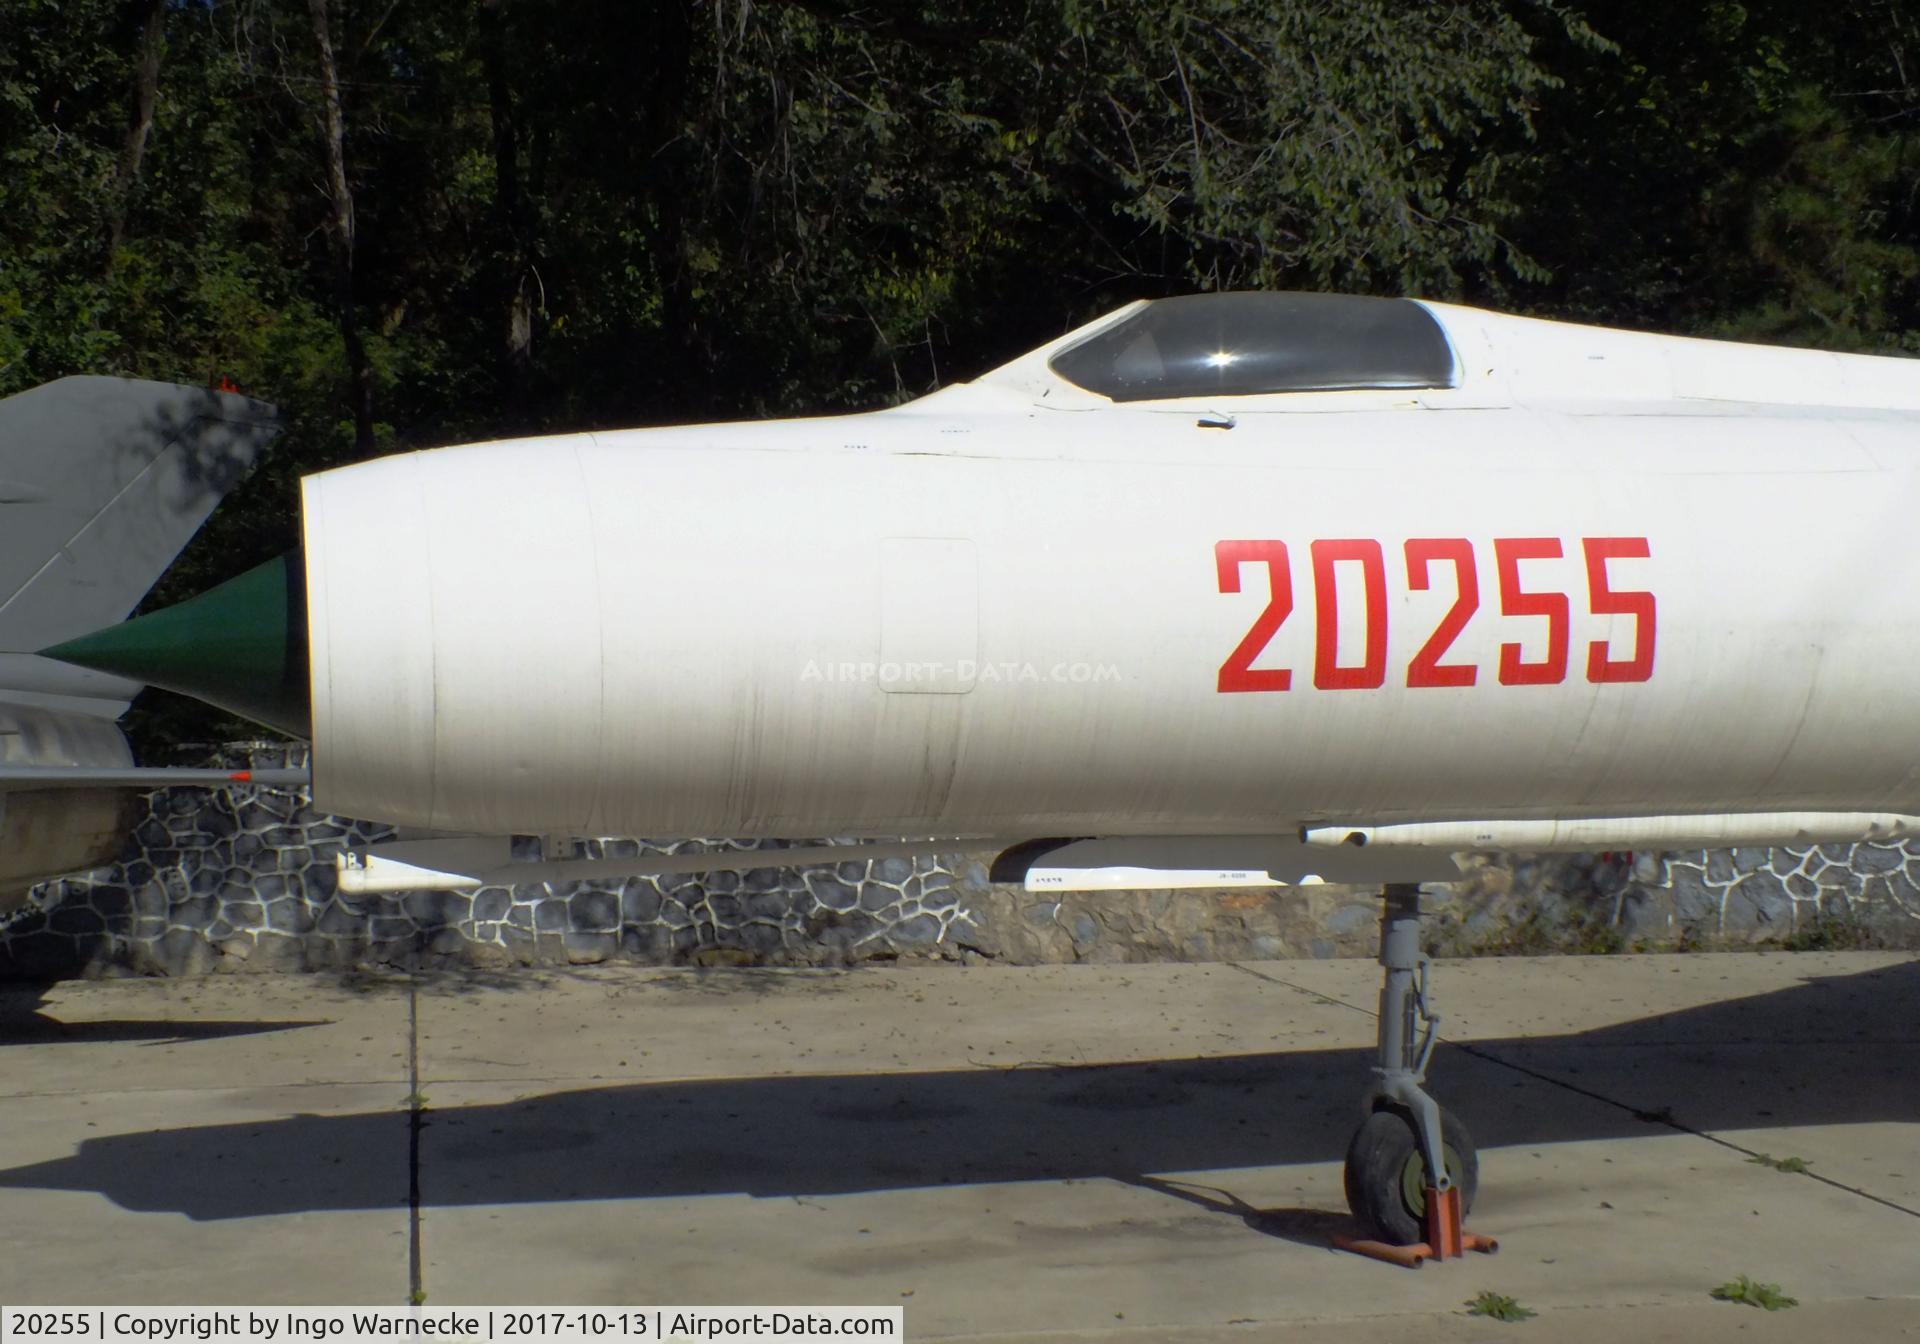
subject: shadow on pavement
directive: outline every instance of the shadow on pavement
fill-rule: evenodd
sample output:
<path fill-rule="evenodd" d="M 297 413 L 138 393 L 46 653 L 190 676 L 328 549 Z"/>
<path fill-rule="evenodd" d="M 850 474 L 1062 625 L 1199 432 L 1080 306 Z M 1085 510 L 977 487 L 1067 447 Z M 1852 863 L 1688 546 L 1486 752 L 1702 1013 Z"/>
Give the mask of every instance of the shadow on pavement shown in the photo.
<path fill-rule="evenodd" d="M 777 1197 L 1066 1178 L 1117 1178 L 1249 1218 L 1276 1235 L 1316 1239 L 1319 1227 L 1287 1224 L 1288 1210 L 1255 1211 L 1196 1182 L 1152 1180 L 1153 1175 L 1340 1160 L 1354 1122 L 1371 1052 L 1341 1049 L 1103 1065 L 743 1078 L 595 1086 L 490 1104 L 435 1106 L 430 1079 L 419 1175 L 426 1207 L 741 1193 Z M 1483 1149 L 1669 1133 L 1667 1122 L 1704 1130 L 1920 1120 L 1920 961 L 1858 974 L 1806 981 L 1789 989 L 1571 1035 L 1474 1041 L 1468 1050 L 1444 1047 L 1435 1061 L 1435 1091 L 1466 1120 Z M 71 1156 L 0 1172 L 0 1187 L 95 1191 L 127 1209 L 176 1212 L 200 1220 L 406 1205 L 393 1163 L 365 1160 L 405 1141 L 406 1113 L 395 1111 L 153 1131 L 84 1139 Z"/>
<path fill-rule="evenodd" d="M 99 1020 L 68 1023 L 45 1015 L 39 1008 L 50 986 L 10 986 L 0 991 L 0 1047 L 56 1043 L 78 1043 L 173 1042 L 253 1035 L 328 1024 L 330 1019 L 292 1020 L 261 1020 L 153 1019 Z"/>
<path fill-rule="evenodd" d="M 1238 1217 L 1252 1231 L 1319 1250 L 1328 1246 L 1336 1233 L 1352 1233 L 1354 1220 L 1345 1214 L 1307 1207 L 1254 1207 L 1224 1188 L 1151 1176 L 1117 1177 L 1120 1182 L 1187 1202 L 1215 1214 Z"/>

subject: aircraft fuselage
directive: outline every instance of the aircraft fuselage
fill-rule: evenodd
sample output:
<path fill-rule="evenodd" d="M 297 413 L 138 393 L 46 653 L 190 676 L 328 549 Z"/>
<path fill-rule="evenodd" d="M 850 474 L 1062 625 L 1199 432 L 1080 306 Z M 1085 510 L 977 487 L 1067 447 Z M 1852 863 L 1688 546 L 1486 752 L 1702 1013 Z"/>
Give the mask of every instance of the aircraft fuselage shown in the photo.
<path fill-rule="evenodd" d="M 1920 500 L 1920 365 L 1569 328 L 1437 306 L 1464 370 L 1457 387 L 1113 402 L 1043 380 L 1042 356 L 892 411 L 843 418 L 573 435 L 404 455 L 309 478 L 306 497 L 317 802 L 340 812 L 474 832 L 683 835 L 1070 835 L 1279 833 L 1319 822 L 1787 811 L 1920 811 L 1920 554 L 1907 538 Z"/>

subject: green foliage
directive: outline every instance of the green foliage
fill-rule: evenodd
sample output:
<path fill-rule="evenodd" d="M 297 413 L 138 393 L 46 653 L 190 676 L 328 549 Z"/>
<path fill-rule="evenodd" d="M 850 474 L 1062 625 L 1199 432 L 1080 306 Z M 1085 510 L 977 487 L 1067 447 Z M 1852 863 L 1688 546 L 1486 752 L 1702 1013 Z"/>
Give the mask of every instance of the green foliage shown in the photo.
<path fill-rule="evenodd" d="M 1601 26 L 1612 47 L 1564 47 L 1543 56 L 1565 83 L 1545 96 L 1535 120 L 1543 153 L 1527 173 L 1529 198 L 1513 234 L 1554 275 L 1552 284 L 1513 296 L 1545 310 L 1660 329 L 1874 352 L 1920 349 L 1920 211 L 1913 132 L 1920 127 L 1920 87 L 1911 76 L 1920 48 L 1920 17 L 1898 0 L 1844 0 L 1814 8 L 1784 0 L 1711 0 L 1676 9 L 1644 4 L 1610 5 Z"/>
<path fill-rule="evenodd" d="M 1269 286 L 1419 293 L 1652 327 L 1876 350 L 1920 349 L 1920 213 L 1916 17 L 1896 0 L 1609 5 L 1589 21 L 1565 0 L 1457 0 L 1427 7 L 1349 0 L 1251 6 L 1232 0 L 989 0 L 967 7 L 812 0 L 635 5 L 623 0 L 428 1 L 330 11 L 355 238 L 350 304 L 337 287 L 316 39 L 303 0 L 211 5 L 165 0 L 10 0 L 0 52 L 0 396 L 75 371 L 235 383 L 283 406 L 289 429 L 272 459 L 216 517 L 152 600 L 175 601 L 295 543 L 298 476 L 358 455 L 350 350 L 364 350 L 374 451 L 525 433 L 884 405 L 972 375 L 1127 299 L 1205 288 Z M 161 18 L 151 131 L 132 155 L 147 6 Z M 148 703 L 154 741 L 223 730 Z"/>
<path fill-rule="evenodd" d="M 1715 1299 L 1774 1311 L 1798 1306 L 1798 1300 L 1783 1293 L 1779 1285 L 1755 1281 L 1744 1275 L 1714 1288 L 1710 1295 Z"/>
<path fill-rule="evenodd" d="M 1423 950 L 1431 957 L 1459 957 L 1575 955 L 1611 955 L 1631 951 L 1626 934 L 1601 913 L 1560 911 L 1542 913 L 1529 908 L 1511 921 L 1476 930 L 1452 913 L 1444 911 L 1431 919 L 1423 934 Z"/>
<path fill-rule="evenodd" d="M 1776 1159 L 1769 1154 L 1761 1153 L 1747 1159 L 1748 1163 L 1766 1166 L 1781 1172 L 1797 1174 L 1808 1173 L 1811 1164 L 1796 1156 Z"/>
<path fill-rule="evenodd" d="M 1777 942 L 1783 950 L 1798 951 L 1869 950 L 1885 946 L 1887 939 L 1858 916 L 1821 914 Z"/>
<path fill-rule="evenodd" d="M 1482 1316 L 1505 1322 L 1520 1322 L 1534 1317 L 1537 1313 L 1518 1304 L 1514 1298 L 1484 1289 L 1466 1304 L 1469 1315 Z"/>

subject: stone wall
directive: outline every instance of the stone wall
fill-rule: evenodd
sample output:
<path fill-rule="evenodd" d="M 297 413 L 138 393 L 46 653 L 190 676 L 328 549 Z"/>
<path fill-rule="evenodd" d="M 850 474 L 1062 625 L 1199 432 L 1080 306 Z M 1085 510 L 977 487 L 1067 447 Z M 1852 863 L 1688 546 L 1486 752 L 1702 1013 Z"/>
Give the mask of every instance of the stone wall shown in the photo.
<path fill-rule="evenodd" d="M 989 882 L 981 854 L 785 869 L 349 899 L 336 892 L 333 858 L 342 848 L 391 838 L 389 827 L 314 814 L 301 790 L 237 788 L 158 791 L 118 865 L 44 886 L 0 932 L 0 977 L 37 979 L 82 974 L 195 974 L 219 970 L 588 963 L 614 959 L 693 964 L 836 964 L 909 955 L 1038 962 L 1363 956 L 1373 954 L 1378 905 L 1370 891 L 1331 886 L 1296 889 L 1038 895 Z M 1920 846 L 1861 845 L 1814 848 L 1472 860 L 1461 881 L 1434 893 L 1432 946 L 1441 953 L 1612 951 L 1775 941 L 1791 945 L 1920 946 Z M 608 839 L 590 849 L 619 856 L 737 842 L 691 842 L 662 846 Z M 228 764 L 281 765 L 278 751 L 253 747 L 227 755 Z"/>

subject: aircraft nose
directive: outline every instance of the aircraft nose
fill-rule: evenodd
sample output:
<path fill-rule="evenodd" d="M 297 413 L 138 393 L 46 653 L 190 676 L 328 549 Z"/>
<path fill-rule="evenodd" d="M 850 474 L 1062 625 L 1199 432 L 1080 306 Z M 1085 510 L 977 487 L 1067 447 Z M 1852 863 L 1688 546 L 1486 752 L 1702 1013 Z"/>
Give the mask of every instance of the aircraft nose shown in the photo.
<path fill-rule="evenodd" d="M 312 736 L 305 576 L 301 553 L 296 551 L 261 565 L 190 600 L 39 651 L 46 657 L 188 695 L 274 729 L 304 738 Z"/>

